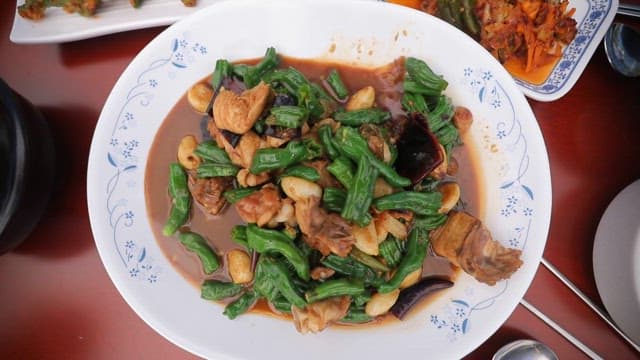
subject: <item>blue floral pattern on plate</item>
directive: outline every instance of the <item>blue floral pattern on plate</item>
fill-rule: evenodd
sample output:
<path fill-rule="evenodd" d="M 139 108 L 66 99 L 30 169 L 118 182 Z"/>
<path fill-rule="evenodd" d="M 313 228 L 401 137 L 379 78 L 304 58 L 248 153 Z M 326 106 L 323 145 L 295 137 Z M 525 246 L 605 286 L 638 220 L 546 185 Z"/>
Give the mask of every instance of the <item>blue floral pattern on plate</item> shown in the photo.
<path fill-rule="evenodd" d="M 517 166 L 501 165 L 504 171 L 503 182 L 500 186 L 500 197 L 502 206 L 500 212 L 505 224 L 509 224 L 509 237 L 506 246 L 524 250 L 528 236 L 528 230 L 531 225 L 531 220 L 534 210 L 532 203 L 534 199 L 534 192 L 528 184 L 523 181 L 529 169 L 529 158 L 527 140 L 522 131 L 522 126 L 514 108 L 512 101 L 490 70 L 479 68 L 465 67 L 462 71 L 462 79 L 461 84 L 469 95 L 475 98 L 479 104 L 493 113 L 499 112 L 505 115 L 497 117 L 498 121 L 490 122 L 489 130 L 495 142 L 494 146 L 515 155 Z M 463 293 L 466 297 L 453 299 L 441 309 L 439 314 L 434 313 L 430 314 L 430 323 L 438 329 L 447 331 L 447 339 L 452 342 L 469 331 L 472 324 L 472 316 L 475 312 L 489 309 L 495 302 L 509 288 L 509 280 L 504 280 L 498 284 L 500 290 L 494 292 L 486 298 L 476 299 L 475 287 L 467 287 Z"/>
<path fill-rule="evenodd" d="M 151 62 L 137 77 L 137 81 L 129 90 L 123 105 L 114 124 L 109 142 L 109 151 L 106 155 L 106 160 L 112 170 L 106 189 L 106 206 L 115 247 L 121 260 L 131 278 L 146 281 L 153 284 L 159 281 L 162 270 L 148 252 L 148 239 L 140 239 L 126 229 L 132 227 L 137 219 L 135 210 L 129 207 L 131 192 L 140 191 L 134 173 L 145 170 L 140 168 L 139 140 L 131 136 L 129 130 L 136 128 L 145 117 L 145 109 L 152 105 L 157 91 L 161 88 L 162 82 L 175 78 L 180 70 L 186 68 L 198 58 L 207 54 L 207 47 L 198 42 L 190 41 L 187 33 L 183 38 L 173 39 L 166 55 Z"/>

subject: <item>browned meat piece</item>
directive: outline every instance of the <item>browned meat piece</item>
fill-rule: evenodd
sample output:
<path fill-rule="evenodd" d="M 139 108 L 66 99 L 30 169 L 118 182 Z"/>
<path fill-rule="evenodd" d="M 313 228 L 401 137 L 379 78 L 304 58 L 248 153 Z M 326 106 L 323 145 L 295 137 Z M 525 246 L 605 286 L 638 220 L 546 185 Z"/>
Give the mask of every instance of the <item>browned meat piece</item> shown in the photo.
<path fill-rule="evenodd" d="M 465 212 L 456 212 L 452 211 L 446 223 L 441 227 L 433 231 L 431 235 L 431 245 L 435 253 L 446 258 L 479 281 L 493 286 L 497 281 L 508 278 L 521 266 L 522 262 L 520 258 L 521 250 L 506 248 L 492 238 L 490 233 L 479 220 Z"/>
<path fill-rule="evenodd" d="M 309 332 L 316 333 L 323 330 L 332 324 L 342 319 L 347 313 L 352 299 L 348 296 L 342 296 L 340 297 L 334 297 L 308 304 L 304 309 L 300 309 L 294 306 L 292 308 L 292 314 L 296 328 L 299 332 L 304 334 Z"/>
<path fill-rule="evenodd" d="M 268 223 L 279 211 L 282 205 L 278 190 L 273 185 L 269 184 L 258 191 L 240 200 L 235 204 L 239 215 L 246 223 L 255 223 L 259 226 L 262 226 Z"/>
<path fill-rule="evenodd" d="M 214 121 L 209 121 L 207 126 L 211 137 L 215 140 L 219 147 L 224 148 L 231 160 L 233 164 L 237 165 L 243 168 L 249 168 L 253 160 L 253 157 L 257 149 L 267 146 L 265 142 L 253 131 L 248 131 L 242 135 L 235 147 L 226 139 Z"/>
<path fill-rule="evenodd" d="M 326 256 L 332 253 L 343 257 L 348 255 L 355 242 L 351 227 L 344 219 L 337 214 L 327 212 L 319 206 L 320 202 L 320 198 L 312 196 L 307 199 L 295 202 L 295 209 L 296 219 L 302 232 L 306 235 L 305 240 L 309 246 L 316 249 Z"/>
<path fill-rule="evenodd" d="M 341 185 L 326 169 L 329 164 L 329 160 L 314 160 L 316 161 L 305 162 L 304 165 L 314 168 L 320 174 L 320 179 L 315 182 L 323 188 L 330 187 L 340 187 Z"/>
<path fill-rule="evenodd" d="M 329 278 L 335 274 L 335 270 L 326 267 L 320 266 L 318 266 L 311 270 L 311 271 L 310 275 L 313 280 L 324 280 Z"/>
<path fill-rule="evenodd" d="M 262 82 L 253 88 L 244 91 L 241 95 L 237 95 L 232 91 L 222 88 L 214 101 L 213 110 L 214 119 L 216 126 L 220 129 L 230 131 L 237 134 L 243 134 L 251 129 L 264 109 L 269 99 L 270 91 L 270 86 Z"/>
<path fill-rule="evenodd" d="M 206 212 L 212 215 L 218 215 L 226 203 L 226 201 L 223 196 L 223 192 L 233 187 L 233 177 L 198 178 L 189 173 L 188 187 L 191 193 L 196 202 L 202 206 Z"/>
<path fill-rule="evenodd" d="M 464 133 L 468 131 L 471 126 L 473 122 L 473 116 L 471 112 L 467 107 L 457 106 L 452 119 L 455 126 L 459 131 L 460 133 Z"/>

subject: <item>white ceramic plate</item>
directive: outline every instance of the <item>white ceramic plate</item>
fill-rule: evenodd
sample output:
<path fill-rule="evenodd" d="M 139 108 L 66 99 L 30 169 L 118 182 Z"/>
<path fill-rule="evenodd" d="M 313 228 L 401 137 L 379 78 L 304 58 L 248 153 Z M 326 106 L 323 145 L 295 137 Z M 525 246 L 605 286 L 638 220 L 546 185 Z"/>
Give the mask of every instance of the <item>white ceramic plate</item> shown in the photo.
<path fill-rule="evenodd" d="M 594 274 L 598 291 L 608 312 L 617 325 L 631 338 L 637 343 L 640 343 L 640 179 L 628 186 L 617 195 L 607 208 L 601 219 L 596 232 L 593 254 L 593 260 Z"/>
<path fill-rule="evenodd" d="M 146 46 L 127 68 L 112 90 L 99 119 L 91 146 L 87 180 L 88 204 L 92 229 L 100 256 L 113 282 L 127 302 L 148 324 L 174 343 L 198 355 L 209 358 L 257 358 L 266 354 L 284 358 L 326 359 L 331 357 L 348 358 L 422 358 L 426 355 L 438 359 L 461 358 L 485 341 L 511 314 L 533 279 L 545 245 L 550 218 L 551 190 L 548 159 L 542 136 L 530 107 L 510 76 L 480 45 L 442 21 L 409 9 L 380 2 L 333 0 L 268 1 L 235 0 L 217 4 L 174 24 Z M 156 131 L 169 111 L 190 85 L 212 72 L 216 58 L 235 60 L 262 56 L 267 46 L 275 46 L 280 53 L 294 57 L 327 59 L 368 65 L 385 64 L 399 56 L 414 56 L 424 59 L 450 82 L 447 93 L 455 102 L 472 110 L 475 117 L 471 130 L 481 166 L 485 198 L 485 222 L 496 238 L 507 246 L 522 249 L 524 265 L 511 278 L 492 287 L 481 284 L 466 275 L 460 276 L 454 287 L 443 292 L 430 305 L 407 321 L 355 330 L 331 329 L 316 335 L 299 335 L 290 322 L 249 313 L 232 321 L 223 316 L 221 306 L 200 299 L 199 292 L 175 271 L 159 249 L 150 228 L 144 198 L 144 173 L 148 152 Z"/>
<path fill-rule="evenodd" d="M 143 0 L 142 6 L 136 9 L 131 6 L 128 0 L 102 0 L 102 3 L 95 17 L 88 18 L 75 14 L 68 14 L 60 8 L 51 8 L 47 10 L 44 18 L 37 21 L 21 18 L 16 9 L 13 26 L 9 37 L 12 42 L 25 44 L 66 42 L 90 38 L 108 34 L 170 24 L 209 5 L 222 0 L 198 0 L 197 5 L 193 7 L 185 7 L 180 0 Z M 17 0 L 17 6 L 24 4 L 25 0 Z"/>

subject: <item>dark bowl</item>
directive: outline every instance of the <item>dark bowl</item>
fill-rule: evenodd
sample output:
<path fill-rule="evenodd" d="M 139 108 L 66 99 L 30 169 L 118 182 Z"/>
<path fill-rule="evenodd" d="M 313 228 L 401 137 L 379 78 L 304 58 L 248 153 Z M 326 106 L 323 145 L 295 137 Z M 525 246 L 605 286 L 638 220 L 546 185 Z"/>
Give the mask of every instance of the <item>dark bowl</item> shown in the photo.
<path fill-rule="evenodd" d="M 54 180 L 54 149 L 49 128 L 42 114 L 28 101 L 9 87 L 4 81 L 0 78 L 0 167 L 2 171 L 0 177 L 0 255 L 12 250 L 26 238 L 41 218 L 49 200 Z"/>

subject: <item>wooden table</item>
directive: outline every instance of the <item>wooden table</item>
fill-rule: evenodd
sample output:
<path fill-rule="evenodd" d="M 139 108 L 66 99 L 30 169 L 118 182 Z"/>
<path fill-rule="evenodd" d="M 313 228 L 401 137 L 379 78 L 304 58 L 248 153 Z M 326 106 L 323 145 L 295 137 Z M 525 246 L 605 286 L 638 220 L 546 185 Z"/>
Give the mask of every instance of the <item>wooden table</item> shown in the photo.
<path fill-rule="evenodd" d="M 0 77 L 41 109 L 51 126 L 59 159 L 54 195 L 47 212 L 37 228 L 19 248 L 0 257 L 0 358 L 75 359 L 145 359 L 149 358 L 182 359 L 193 357 L 163 338 L 143 322 L 123 300 L 105 272 L 94 243 L 89 223 L 86 200 L 86 169 L 90 141 L 101 109 L 112 87 L 129 62 L 162 28 L 147 29 L 65 44 L 17 45 L 9 41 L 15 1 L 1 1 L 0 9 Z M 608 204 L 621 189 L 640 177 L 640 100 L 640 79 L 625 78 L 610 69 L 601 45 L 572 91 L 560 100 L 549 103 L 530 101 L 543 133 L 550 157 L 553 192 L 553 212 L 545 256 L 591 298 L 601 305 L 592 270 L 592 247 L 598 222 Z M 585 305 L 541 266 L 525 298 L 605 358 L 636 359 L 640 356 Z M 519 305 L 506 323 L 485 343 L 469 355 L 467 359 L 488 359 L 503 344 L 521 338 L 533 338 L 550 345 L 562 359 L 586 358 L 581 352 L 524 308 Z"/>

